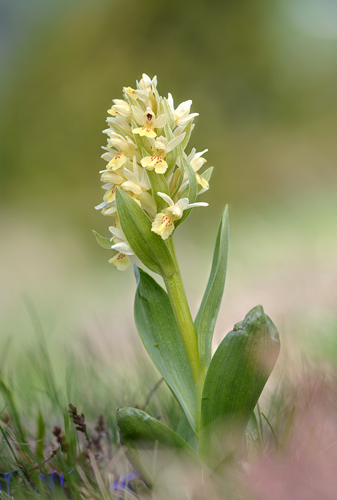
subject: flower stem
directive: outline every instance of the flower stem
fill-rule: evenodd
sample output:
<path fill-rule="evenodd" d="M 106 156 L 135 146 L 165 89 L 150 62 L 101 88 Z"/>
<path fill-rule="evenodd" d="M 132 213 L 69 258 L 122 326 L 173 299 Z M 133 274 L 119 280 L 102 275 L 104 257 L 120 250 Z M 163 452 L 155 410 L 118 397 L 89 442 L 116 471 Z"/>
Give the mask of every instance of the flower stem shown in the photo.
<path fill-rule="evenodd" d="M 170 237 L 167 242 L 175 264 L 176 271 L 168 276 L 163 276 L 170 301 L 179 329 L 182 338 L 185 345 L 193 377 L 194 382 L 196 385 L 199 377 L 199 363 L 198 344 L 197 337 L 183 285 L 180 272 L 175 253 L 172 237 Z"/>

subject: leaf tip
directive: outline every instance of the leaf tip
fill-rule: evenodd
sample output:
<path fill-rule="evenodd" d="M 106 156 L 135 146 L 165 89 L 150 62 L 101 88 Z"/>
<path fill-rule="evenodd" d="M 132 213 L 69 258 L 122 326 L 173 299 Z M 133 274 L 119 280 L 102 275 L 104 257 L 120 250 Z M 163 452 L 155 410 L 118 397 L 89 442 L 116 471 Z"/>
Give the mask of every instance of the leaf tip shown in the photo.
<path fill-rule="evenodd" d="M 137 265 L 135 263 L 134 266 L 134 272 L 136 280 L 137 286 L 139 285 L 140 281 L 140 271 Z"/>

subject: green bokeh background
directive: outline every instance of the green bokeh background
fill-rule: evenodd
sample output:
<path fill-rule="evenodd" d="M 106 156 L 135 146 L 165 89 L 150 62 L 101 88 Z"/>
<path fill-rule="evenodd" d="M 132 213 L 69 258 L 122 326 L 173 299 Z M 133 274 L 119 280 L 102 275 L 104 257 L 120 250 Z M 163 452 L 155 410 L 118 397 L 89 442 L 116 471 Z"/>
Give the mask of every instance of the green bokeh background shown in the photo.
<path fill-rule="evenodd" d="M 206 1 L 102 0 L 4 0 L 0 6 L 1 47 L 0 148 L 1 281 L 0 285 L 1 341 L 11 341 L 10 359 L 17 362 L 29 355 L 34 335 L 25 304 L 25 296 L 35 304 L 54 355 L 67 351 L 69 342 L 90 338 L 94 345 L 109 345 L 115 360 L 127 357 L 127 345 L 139 345 L 131 313 L 135 283 L 131 270 L 122 274 L 107 264 L 109 254 L 98 247 L 91 233 L 92 228 L 107 236 L 110 219 L 93 210 L 102 198 L 98 171 L 104 166 L 100 158 L 106 114 L 113 98 L 122 98 L 122 86 L 134 86 L 144 72 L 157 76 L 160 95 L 173 94 L 175 105 L 192 98 L 192 112 L 200 112 L 190 143 L 198 151 L 208 148 L 206 165 L 215 167 L 210 190 L 202 196 L 211 206 L 196 210 L 175 236 L 192 311 L 196 312 L 206 283 L 218 221 L 224 204 L 230 204 L 231 235 L 228 280 L 215 338 L 216 343 L 250 308 L 261 302 L 278 327 L 284 340 L 283 358 L 291 357 L 293 340 L 309 356 L 337 358 L 337 222 L 337 145 L 336 138 L 337 116 L 337 5 L 331 0 L 210 0 Z"/>

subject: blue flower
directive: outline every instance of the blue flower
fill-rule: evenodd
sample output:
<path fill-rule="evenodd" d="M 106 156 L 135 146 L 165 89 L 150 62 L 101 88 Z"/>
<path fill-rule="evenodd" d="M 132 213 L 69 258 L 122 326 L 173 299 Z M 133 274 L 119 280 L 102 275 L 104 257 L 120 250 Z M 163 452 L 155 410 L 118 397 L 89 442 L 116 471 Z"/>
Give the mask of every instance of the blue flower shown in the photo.
<path fill-rule="evenodd" d="M 60 474 L 56 471 L 53 471 L 51 475 L 46 475 L 41 473 L 40 476 L 41 480 L 49 487 L 55 497 L 55 484 L 60 486 L 63 491 L 63 487 L 65 479 L 63 475 L 64 474 Z"/>
<path fill-rule="evenodd" d="M 7 494 L 10 495 L 10 482 L 12 475 L 18 473 L 18 471 L 16 470 L 14 470 L 7 473 L 0 473 L 0 479 L 2 475 L 3 476 L 5 480 L 7 488 Z M 0 491 L 2 490 L 1 485 L 1 480 L 0 483 Z"/>
<path fill-rule="evenodd" d="M 137 473 L 131 471 L 129 475 L 127 476 L 123 474 L 124 475 L 121 475 L 120 481 L 114 481 L 114 485 L 108 485 L 108 488 L 114 490 L 118 490 L 123 491 L 127 490 L 131 491 L 128 485 L 129 482 L 137 477 Z"/>

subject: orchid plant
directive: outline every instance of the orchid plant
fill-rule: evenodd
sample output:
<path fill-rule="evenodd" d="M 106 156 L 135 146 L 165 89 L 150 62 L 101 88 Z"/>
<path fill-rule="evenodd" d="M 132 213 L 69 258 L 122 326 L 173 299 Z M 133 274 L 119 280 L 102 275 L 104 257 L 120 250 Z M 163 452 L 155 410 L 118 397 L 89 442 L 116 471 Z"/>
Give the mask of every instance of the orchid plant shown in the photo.
<path fill-rule="evenodd" d="M 94 232 L 99 245 L 115 253 L 108 261 L 123 272 L 129 265 L 131 256 L 135 255 L 147 269 L 159 275 L 163 280 L 166 290 L 142 269 L 135 266 L 137 285 L 134 310 L 136 326 L 145 348 L 184 412 L 184 418 L 176 432 L 138 408 L 123 408 L 116 411 L 121 440 L 125 446 L 129 459 L 147 482 L 152 483 L 157 470 L 153 463 L 158 450 L 182 449 L 210 468 L 215 468 L 236 451 L 248 424 L 254 425 L 254 409 L 278 356 L 279 348 L 279 336 L 276 328 L 261 306 L 254 307 L 222 341 L 212 358 L 212 338 L 225 284 L 229 236 L 228 207 L 224 209 L 219 225 L 209 279 L 198 313 L 193 321 L 184 289 L 173 242 L 174 231 L 184 222 L 195 207 L 207 207 L 207 203 L 195 200 L 208 189 L 213 167 L 200 171 L 206 161 L 203 157 L 207 150 L 197 153 L 195 149 L 187 150 L 197 113 L 190 113 L 192 100 L 181 103 L 176 109 L 170 93 L 166 99 L 158 94 L 156 76 L 152 80 L 144 73 L 136 88 L 127 87 L 123 89 L 124 99 L 115 99 L 108 113 L 107 144 L 102 158 L 108 163 L 101 173 L 104 192 L 103 202 L 95 208 L 112 217 L 111 237 L 104 237 Z"/>

